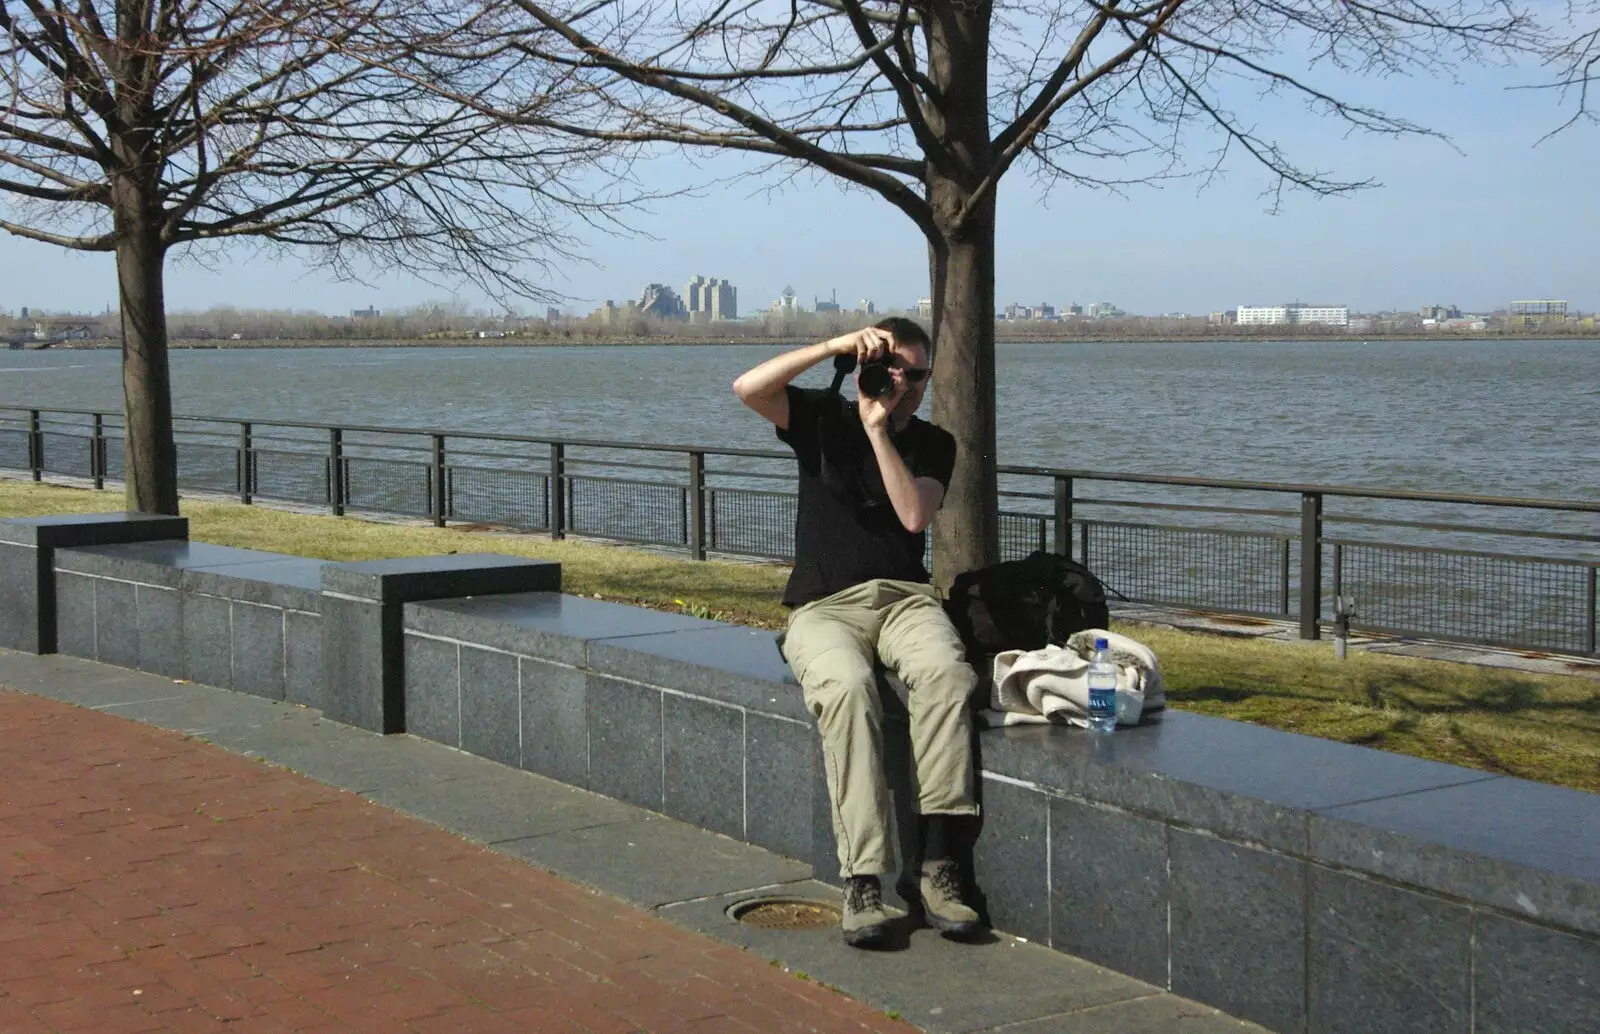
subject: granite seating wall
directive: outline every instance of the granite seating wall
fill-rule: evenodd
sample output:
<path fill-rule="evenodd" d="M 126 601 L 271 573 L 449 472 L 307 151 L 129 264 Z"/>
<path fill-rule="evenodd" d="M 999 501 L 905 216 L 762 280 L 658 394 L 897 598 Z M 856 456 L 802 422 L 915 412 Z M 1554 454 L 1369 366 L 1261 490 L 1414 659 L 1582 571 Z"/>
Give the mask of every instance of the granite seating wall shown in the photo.
<path fill-rule="evenodd" d="M 1600 1010 L 1600 796 L 1179 711 L 1105 737 L 1054 727 L 990 728 L 978 733 L 984 825 L 972 863 L 987 911 L 996 927 L 1092 960 L 1279 1031 L 1463 1032 L 1594 1032 Z M 549 592 L 408 604 L 403 610 L 406 710 L 411 733 L 620 799 L 810 862 L 819 878 L 838 882 L 825 786 L 813 724 L 770 632 Z M 901 686 L 883 692 L 892 783 L 907 785 Z M 902 844 L 911 835 L 900 798 Z"/>
<path fill-rule="evenodd" d="M 1595 1032 L 1600 1011 L 1600 796 L 1171 710 L 1106 738 L 1054 727 L 988 728 L 977 734 L 985 828 L 972 860 L 982 903 L 996 927 L 1089 959 L 1282 1032 Z M 160 530 L 105 515 L 73 530 L 44 519 L 0 523 L 0 572 L 17 585 L 0 599 L 0 645 L 49 653 L 40 631 L 53 624 L 59 652 L 299 703 L 377 731 L 405 731 L 676 817 L 811 863 L 818 878 L 838 882 L 825 783 L 814 725 L 770 632 L 561 594 L 558 566 L 492 555 L 419 558 L 343 565 L 182 540 L 136 541 Z M 901 843 L 914 845 L 903 685 L 880 686 Z"/>
<path fill-rule="evenodd" d="M 175 540 L 57 550 L 55 559 L 59 653 L 319 708 L 325 707 L 320 582 L 323 562 L 302 557 Z"/>

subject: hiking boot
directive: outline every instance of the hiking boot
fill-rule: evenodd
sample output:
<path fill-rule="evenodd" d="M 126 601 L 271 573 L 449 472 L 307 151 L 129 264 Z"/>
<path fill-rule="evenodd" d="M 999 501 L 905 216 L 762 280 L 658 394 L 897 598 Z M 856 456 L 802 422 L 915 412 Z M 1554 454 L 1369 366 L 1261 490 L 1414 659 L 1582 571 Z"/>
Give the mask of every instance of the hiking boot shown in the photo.
<path fill-rule="evenodd" d="M 959 868 L 956 862 L 948 860 L 925 863 L 922 867 L 919 888 L 926 920 L 930 926 L 957 939 L 972 938 L 982 933 L 983 925 L 976 911 L 963 901 L 963 891 Z"/>
<path fill-rule="evenodd" d="M 880 883 L 876 875 L 846 877 L 845 883 L 842 925 L 843 936 L 846 943 L 856 948 L 878 948 L 886 944 L 890 930 L 890 918 L 884 907 Z"/>

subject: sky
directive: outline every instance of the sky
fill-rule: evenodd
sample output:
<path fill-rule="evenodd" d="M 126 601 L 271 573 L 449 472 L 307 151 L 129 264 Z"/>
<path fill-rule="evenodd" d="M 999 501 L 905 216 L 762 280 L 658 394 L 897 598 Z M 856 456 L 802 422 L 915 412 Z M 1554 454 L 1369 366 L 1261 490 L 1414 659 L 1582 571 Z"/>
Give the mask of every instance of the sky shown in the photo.
<path fill-rule="evenodd" d="M 1114 194 L 1078 187 L 1042 188 L 1017 168 L 1000 187 L 996 307 L 1015 302 L 1061 306 L 1107 300 L 1134 314 L 1207 311 L 1299 301 L 1368 312 L 1452 303 L 1467 311 L 1490 311 L 1518 298 L 1560 298 L 1581 310 L 1600 310 L 1600 125 L 1580 124 L 1540 142 L 1567 114 L 1552 92 L 1506 89 L 1530 73 L 1470 72 L 1471 80 L 1393 79 L 1340 85 L 1449 139 L 1346 136 L 1343 126 L 1281 101 L 1262 102 L 1247 109 L 1300 163 L 1353 179 L 1373 178 L 1383 185 L 1340 199 L 1290 195 L 1275 213 L 1260 194 L 1271 182 L 1260 168 L 1236 157 L 1208 187 L 1189 180 Z M 666 191 L 698 186 L 695 195 L 662 201 L 635 217 L 632 236 L 583 235 L 583 262 L 566 263 L 549 284 L 567 311 L 584 314 L 605 300 L 637 298 L 644 284 L 663 281 L 678 290 L 695 274 L 732 279 L 742 315 L 768 308 L 785 286 L 793 286 L 805 307 L 834 293 L 846 309 L 867 298 L 881 309 L 908 307 L 928 294 L 926 248 L 909 219 L 880 199 L 812 175 L 789 180 L 736 178 L 748 165 L 736 157 L 704 157 L 695 164 L 669 154 L 636 170 L 646 187 Z M 171 311 L 222 306 L 309 309 L 338 314 L 369 306 L 389 310 L 453 297 L 477 308 L 491 303 L 470 287 L 451 288 L 393 273 L 374 274 L 364 283 L 339 282 L 290 258 L 273 259 L 242 248 L 196 263 L 175 255 L 168 268 L 167 301 Z M 101 311 L 116 301 L 110 256 L 77 253 L 0 235 L 0 310 Z"/>

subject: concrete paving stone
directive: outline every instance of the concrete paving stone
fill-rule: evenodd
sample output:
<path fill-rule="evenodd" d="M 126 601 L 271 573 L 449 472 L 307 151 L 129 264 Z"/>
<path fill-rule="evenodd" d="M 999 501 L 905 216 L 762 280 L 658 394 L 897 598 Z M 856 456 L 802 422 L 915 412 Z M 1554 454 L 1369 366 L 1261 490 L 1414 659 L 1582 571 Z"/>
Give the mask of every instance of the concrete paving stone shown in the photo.
<path fill-rule="evenodd" d="M 1154 994 L 1146 997 L 1076 1011 L 1006 1027 L 1005 1034 L 1241 1034 L 1265 1030 L 1255 1024 L 1231 1017 L 1217 1009 L 1172 995 Z"/>
<path fill-rule="evenodd" d="M 779 887 L 755 889 L 661 909 L 662 916 L 723 941 L 771 959 L 876 1007 L 899 1011 L 907 1021 L 929 1032 L 963 1032 L 989 1029 L 1158 993 L 1156 988 L 1075 958 L 999 934 L 986 944 L 957 944 L 926 928 L 910 930 L 910 920 L 901 915 L 896 941 L 908 949 L 866 953 L 845 945 L 837 928 L 795 931 L 765 929 L 739 923 L 726 915 L 727 907 L 745 899 L 766 896 L 797 896 L 838 904 L 840 892 L 816 881 L 803 881 Z"/>
<path fill-rule="evenodd" d="M 486 762 L 487 767 L 464 778 L 470 779 L 471 792 L 464 792 L 461 779 L 448 781 L 392 779 L 372 786 L 363 795 L 379 803 L 452 830 L 470 838 L 491 844 L 637 820 L 638 810 L 605 797 L 565 787 L 529 773 Z"/>
<path fill-rule="evenodd" d="M 644 814 L 633 820 L 494 844 L 495 849 L 648 907 L 731 892 L 743 888 L 789 882 L 809 876 L 809 866 L 660 815 Z"/>

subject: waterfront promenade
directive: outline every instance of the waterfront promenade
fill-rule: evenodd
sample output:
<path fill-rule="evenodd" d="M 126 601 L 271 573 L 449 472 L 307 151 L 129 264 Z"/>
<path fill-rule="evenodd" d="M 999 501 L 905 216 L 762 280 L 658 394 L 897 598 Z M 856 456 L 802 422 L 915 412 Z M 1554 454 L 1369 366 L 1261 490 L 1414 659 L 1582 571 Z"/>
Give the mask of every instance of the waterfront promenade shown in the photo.
<path fill-rule="evenodd" d="M 10 1034 L 56 1031 L 390 1032 L 879 1031 L 933 1030 L 1084 1034 L 1176 1030 L 1204 1034 L 1260 1029 L 1102 968 L 1006 936 L 979 947 L 954 945 L 923 929 L 909 934 L 909 951 L 867 955 L 842 947 L 836 929 L 778 932 L 742 926 L 725 917 L 726 904 L 768 887 L 826 898 L 803 865 L 668 819 L 407 736 L 379 737 L 322 719 L 316 711 L 85 661 L 0 652 L 0 983 L 0 1030 Z"/>

